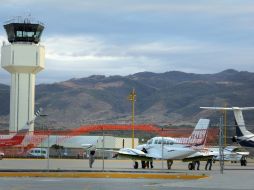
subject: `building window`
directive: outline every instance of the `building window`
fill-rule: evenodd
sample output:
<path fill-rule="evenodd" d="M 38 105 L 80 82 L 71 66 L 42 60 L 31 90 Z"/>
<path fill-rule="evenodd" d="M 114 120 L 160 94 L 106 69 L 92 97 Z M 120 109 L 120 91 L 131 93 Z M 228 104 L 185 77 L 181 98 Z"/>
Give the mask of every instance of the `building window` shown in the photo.
<path fill-rule="evenodd" d="M 18 37 L 22 37 L 23 35 L 22 36 L 22 31 L 16 31 L 16 36 Z"/>

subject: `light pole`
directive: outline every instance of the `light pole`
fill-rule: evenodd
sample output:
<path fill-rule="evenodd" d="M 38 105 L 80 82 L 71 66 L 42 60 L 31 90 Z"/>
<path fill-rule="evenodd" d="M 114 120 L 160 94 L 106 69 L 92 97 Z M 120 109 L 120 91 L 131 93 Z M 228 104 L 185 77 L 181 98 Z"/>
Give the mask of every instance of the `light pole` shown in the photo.
<path fill-rule="evenodd" d="M 47 126 L 47 170 L 49 173 L 49 131 Z M 46 118 L 48 115 L 49 114 L 40 114 L 41 117 Z M 46 125 L 44 122 L 43 127 L 43 135 L 45 135 L 45 125 Z"/>
<path fill-rule="evenodd" d="M 132 148 L 134 148 L 134 123 L 135 109 L 136 94 L 136 93 L 134 88 L 133 88 L 131 93 L 129 94 L 128 98 L 132 103 Z"/>

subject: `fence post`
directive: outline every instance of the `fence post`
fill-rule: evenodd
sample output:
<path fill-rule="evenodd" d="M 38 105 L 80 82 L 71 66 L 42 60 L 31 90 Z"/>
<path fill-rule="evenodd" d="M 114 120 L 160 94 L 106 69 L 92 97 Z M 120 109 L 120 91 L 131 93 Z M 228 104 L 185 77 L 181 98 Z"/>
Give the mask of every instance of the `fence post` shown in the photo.
<path fill-rule="evenodd" d="M 50 138 L 49 133 L 49 129 L 47 129 L 47 134 L 48 132 L 47 137 L 48 137 L 47 150 L 47 169 L 49 173 L 50 168 L 49 167 L 49 156 L 50 152 L 49 143 L 49 136 Z"/>
<path fill-rule="evenodd" d="M 105 150 L 105 141 L 104 130 L 104 126 L 102 126 L 103 138 L 103 168 L 102 169 L 104 173 L 104 164 Z"/>
<path fill-rule="evenodd" d="M 224 140 L 223 133 L 223 116 L 220 117 L 219 129 L 220 133 L 219 131 L 219 147 L 220 163 L 220 173 L 223 174 L 224 166 L 224 150 L 223 143 L 224 145 L 223 140 Z"/>
<path fill-rule="evenodd" d="M 162 130 L 162 143 L 161 141 L 162 145 L 161 143 L 162 149 L 162 169 L 164 169 L 164 142 L 163 131 L 163 127 Z"/>

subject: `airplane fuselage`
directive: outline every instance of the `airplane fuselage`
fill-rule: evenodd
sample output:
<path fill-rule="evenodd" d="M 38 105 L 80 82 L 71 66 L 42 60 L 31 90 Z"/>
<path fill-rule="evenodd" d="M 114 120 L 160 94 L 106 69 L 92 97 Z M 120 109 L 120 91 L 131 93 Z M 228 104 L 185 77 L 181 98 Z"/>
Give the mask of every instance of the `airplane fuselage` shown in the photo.
<path fill-rule="evenodd" d="M 158 159 L 163 159 L 170 160 L 168 159 L 175 160 L 180 160 L 198 151 L 194 149 L 191 146 L 184 144 L 179 143 L 176 139 L 168 137 L 155 137 L 151 139 L 150 139 L 147 144 L 141 145 L 137 147 L 137 149 L 142 150 L 143 148 L 147 151 L 146 156 Z"/>
<path fill-rule="evenodd" d="M 236 140 L 238 143 L 248 151 L 249 151 L 252 156 L 254 156 L 254 135 L 244 135 L 246 136 L 237 137 Z"/>

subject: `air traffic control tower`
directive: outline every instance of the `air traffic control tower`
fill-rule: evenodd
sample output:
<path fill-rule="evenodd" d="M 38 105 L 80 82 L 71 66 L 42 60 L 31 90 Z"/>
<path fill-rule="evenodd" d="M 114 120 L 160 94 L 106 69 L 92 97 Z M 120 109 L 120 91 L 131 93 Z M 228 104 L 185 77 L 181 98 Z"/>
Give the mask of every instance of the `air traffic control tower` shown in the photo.
<path fill-rule="evenodd" d="M 10 104 L 10 114 L 9 133 L 15 133 L 21 129 L 29 122 L 33 120 L 34 116 L 35 87 L 35 75 L 39 72 L 44 69 L 45 59 L 45 53 L 44 46 L 39 44 L 41 35 L 43 31 L 44 27 L 41 23 L 31 23 L 28 19 L 20 20 L 15 21 L 11 21 L 4 25 L 8 38 L 9 43 L 7 44 L 3 43 L 1 50 L 1 66 L 11 74 Z M 34 125 L 32 121 L 29 131 L 34 132 Z"/>

